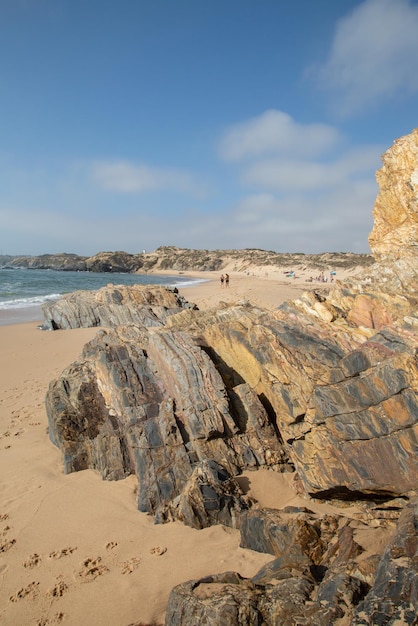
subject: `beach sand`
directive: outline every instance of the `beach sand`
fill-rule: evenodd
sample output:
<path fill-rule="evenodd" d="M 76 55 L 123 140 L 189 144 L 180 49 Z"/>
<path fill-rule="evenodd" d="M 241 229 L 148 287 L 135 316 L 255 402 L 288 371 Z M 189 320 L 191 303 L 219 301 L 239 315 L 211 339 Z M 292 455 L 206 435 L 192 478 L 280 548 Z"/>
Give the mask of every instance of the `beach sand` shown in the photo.
<path fill-rule="evenodd" d="M 134 624 L 163 624 L 166 604 L 170 590 L 179 582 L 233 569 L 246 577 L 254 575 L 261 566 L 272 559 L 271 555 L 240 549 L 239 531 L 218 526 L 198 531 L 177 523 L 155 525 L 152 517 L 139 512 L 136 507 L 136 477 L 116 482 L 102 481 L 98 474 L 89 470 L 67 475 L 63 473 L 61 452 L 49 442 L 44 401 L 49 382 L 80 355 L 83 345 L 96 334 L 96 328 L 51 332 L 39 330 L 36 321 L 11 325 L 0 325 L 0 581 L 0 622 L 3 626 L 48 625 L 61 623 L 67 625 L 127 626 Z M 180 289 L 180 293 L 203 309 L 221 302 L 249 300 L 255 304 L 273 308 L 288 298 L 293 299 L 306 287 L 301 282 L 270 277 L 231 274 L 230 287 L 221 289 L 218 274 L 192 274 L 207 281 L 192 287 Z M 291 476 L 261 471 L 245 474 L 244 482 L 262 506 L 277 507 L 304 502 L 293 490 Z"/>

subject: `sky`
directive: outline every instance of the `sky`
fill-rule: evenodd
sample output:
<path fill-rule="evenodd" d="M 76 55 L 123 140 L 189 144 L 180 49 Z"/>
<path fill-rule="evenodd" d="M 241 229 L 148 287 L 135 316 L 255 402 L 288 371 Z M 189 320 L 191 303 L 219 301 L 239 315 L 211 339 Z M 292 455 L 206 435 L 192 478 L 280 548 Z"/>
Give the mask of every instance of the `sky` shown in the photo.
<path fill-rule="evenodd" d="M 396 139 L 418 127 L 418 0 L 0 0 L 0 254 L 76 253 L 87 257 L 102 251 L 149 252 L 166 245 L 205 250 L 257 248 L 279 252 L 369 252 L 368 237 L 373 226 L 373 207 L 378 191 L 375 174 L 382 165 L 381 157 Z"/>

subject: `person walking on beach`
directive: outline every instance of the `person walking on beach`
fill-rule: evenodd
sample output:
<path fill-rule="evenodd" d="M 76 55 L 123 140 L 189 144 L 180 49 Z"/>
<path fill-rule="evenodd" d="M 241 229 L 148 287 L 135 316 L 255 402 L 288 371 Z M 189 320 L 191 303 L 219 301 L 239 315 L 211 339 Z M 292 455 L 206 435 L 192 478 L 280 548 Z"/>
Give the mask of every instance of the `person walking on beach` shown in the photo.
<path fill-rule="evenodd" d="M 228 287 L 229 287 L 229 276 L 226 272 L 225 277 L 225 286 Z"/>
<path fill-rule="evenodd" d="M 223 274 L 222 274 L 220 278 L 221 286 L 222 289 L 224 285 L 224 282 L 225 278 Z"/>

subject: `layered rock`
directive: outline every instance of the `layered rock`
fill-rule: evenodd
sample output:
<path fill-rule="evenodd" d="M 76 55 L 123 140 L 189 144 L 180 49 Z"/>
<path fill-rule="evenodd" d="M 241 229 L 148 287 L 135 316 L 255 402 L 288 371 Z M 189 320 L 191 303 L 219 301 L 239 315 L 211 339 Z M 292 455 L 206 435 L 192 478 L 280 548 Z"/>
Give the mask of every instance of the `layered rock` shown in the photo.
<path fill-rule="evenodd" d="M 289 468 L 287 458 L 262 403 L 248 385 L 241 383 L 228 389 L 206 352 L 197 346 L 187 334 L 180 332 L 156 332 L 152 329 L 131 325 L 100 332 L 94 340 L 85 346 L 82 361 L 72 365 L 51 385 L 47 395 L 47 408 L 52 442 L 62 448 L 65 472 L 90 468 L 97 469 L 105 479 L 120 479 L 131 473 L 137 473 L 139 485 L 138 509 L 155 514 L 158 521 L 177 518 L 192 526 L 202 527 L 218 516 L 225 524 L 229 515 L 230 525 L 239 525 L 239 516 L 236 511 L 249 507 L 232 478 L 244 468 L 256 468 L 263 465 Z M 217 463 L 220 468 L 216 476 L 211 479 L 206 468 L 206 478 L 200 480 L 204 467 L 198 465 L 207 461 Z M 198 494 L 198 484 L 204 496 L 198 513 L 199 506 L 187 509 L 185 502 L 192 493 Z M 226 484 L 217 494 L 216 482 Z M 217 513 L 209 513 L 215 506 Z"/>
<path fill-rule="evenodd" d="M 176 288 L 171 289 L 167 287 L 135 285 L 130 286 L 122 285 L 109 285 L 94 292 L 90 291 L 79 291 L 68 294 L 56 301 L 45 302 L 42 307 L 45 321 L 44 328 L 55 330 L 83 327 L 108 326 L 116 326 L 120 324 L 134 323 L 146 326 L 162 326 L 168 317 L 187 307 L 193 307 L 178 292 Z"/>
<path fill-rule="evenodd" d="M 143 254 L 130 254 L 123 251 L 117 251 L 115 252 L 101 252 L 93 256 L 86 259 L 86 270 L 94 272 L 115 273 L 131 273 L 140 270 L 143 265 Z"/>
<path fill-rule="evenodd" d="M 413 503 L 406 508 L 401 515 L 392 539 L 382 555 L 372 554 L 359 560 L 365 549 L 354 540 L 355 523 L 336 517 L 318 517 L 307 511 L 253 511 L 245 516 L 253 518 L 252 522 L 243 524 L 241 531 L 243 545 L 278 555 L 251 579 L 246 579 L 233 572 L 214 575 L 180 584 L 172 590 L 168 602 L 165 626 L 181 626 L 204 623 L 214 626 L 235 626 L 259 624 L 274 625 L 278 624 L 322 626 L 339 623 L 355 626 L 373 626 L 377 624 L 416 624 L 418 574 L 416 567 L 417 541 L 416 536 L 417 504 Z M 331 526 L 334 530 L 334 540 L 325 551 Z"/>
<path fill-rule="evenodd" d="M 379 187 L 379 191 L 373 211 L 374 225 L 369 237 L 369 244 L 373 255 L 378 262 L 389 259 L 393 261 L 418 254 L 418 129 L 415 129 L 412 133 L 396 140 L 393 145 L 382 157 L 383 165 L 376 176 Z"/>
<path fill-rule="evenodd" d="M 86 257 L 81 256 L 74 254 L 63 253 L 59 254 L 46 254 L 38 256 L 19 256 L 11 258 L 8 262 L 8 266 L 15 267 L 21 267 L 31 269 L 50 269 L 64 271 L 86 271 Z"/>

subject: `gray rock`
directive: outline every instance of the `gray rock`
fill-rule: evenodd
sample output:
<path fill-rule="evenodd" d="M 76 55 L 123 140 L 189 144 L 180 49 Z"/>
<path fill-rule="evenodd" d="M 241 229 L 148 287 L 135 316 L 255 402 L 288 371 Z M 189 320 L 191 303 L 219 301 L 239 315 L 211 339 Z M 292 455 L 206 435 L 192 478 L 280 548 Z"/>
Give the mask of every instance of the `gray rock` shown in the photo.
<path fill-rule="evenodd" d="M 162 521 L 178 516 L 190 525 L 197 527 L 216 521 L 238 526 L 237 512 L 249 506 L 231 479 L 214 481 L 206 471 L 206 485 L 202 493 L 201 471 L 219 464 L 228 474 L 237 475 L 245 468 L 256 468 L 263 465 L 276 465 L 282 460 L 287 465 L 287 460 L 261 403 L 247 385 L 232 389 L 231 399 L 220 375 L 205 351 L 196 345 L 189 335 L 182 332 L 165 332 L 132 325 L 100 331 L 94 340 L 85 346 L 81 361 L 67 368 L 48 390 L 46 401 L 51 441 L 62 449 L 65 472 L 89 468 L 96 469 L 107 479 L 120 479 L 130 473 L 136 473 L 139 484 L 138 508 Z M 192 516 L 191 498 L 195 499 L 197 508 Z M 212 466 L 201 464 L 209 460 Z M 214 509 L 209 508 L 211 499 Z"/>
<path fill-rule="evenodd" d="M 133 323 L 148 327 L 155 326 L 162 326 L 169 316 L 179 312 L 184 308 L 193 307 L 179 295 L 177 290 L 159 286 L 127 285 L 109 285 L 96 291 L 79 291 L 63 296 L 59 300 L 46 302 L 42 307 L 44 318 L 44 328 L 52 330 L 102 326 L 109 327 Z"/>

